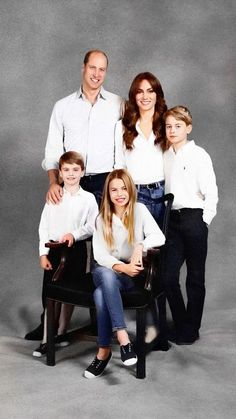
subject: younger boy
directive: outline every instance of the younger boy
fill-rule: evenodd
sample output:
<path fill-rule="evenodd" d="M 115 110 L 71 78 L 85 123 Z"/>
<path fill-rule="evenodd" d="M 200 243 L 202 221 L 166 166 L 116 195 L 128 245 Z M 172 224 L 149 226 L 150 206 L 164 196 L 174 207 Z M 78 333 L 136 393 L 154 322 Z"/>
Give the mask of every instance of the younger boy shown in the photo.
<path fill-rule="evenodd" d="M 218 200 L 218 194 L 215 176 L 210 156 L 204 149 L 196 145 L 194 141 L 188 141 L 187 136 L 192 132 L 192 118 L 188 108 L 181 106 L 177 106 L 168 110 L 164 115 L 166 131 L 167 149 L 164 153 L 165 192 L 174 194 L 173 208 L 170 217 L 169 230 L 166 251 L 166 259 L 164 269 L 165 288 L 167 297 L 176 329 L 176 343 L 181 345 L 194 343 L 199 337 L 199 331 L 201 324 L 205 295 L 205 265 L 207 253 L 207 247 L 208 227 L 216 213 L 216 207 Z M 187 302 L 186 306 L 181 292 L 179 280 L 180 269 L 185 260 L 187 267 L 186 289 L 187 297 Z"/>
<path fill-rule="evenodd" d="M 62 242 L 68 241 L 68 247 L 70 248 L 67 269 L 67 275 L 79 280 L 84 275 L 86 270 L 87 254 L 85 240 L 93 234 L 95 224 L 95 220 L 98 213 L 98 207 L 95 198 L 93 194 L 83 190 L 80 185 L 80 180 L 84 173 L 84 162 L 82 156 L 76 152 L 71 151 L 63 154 L 59 161 L 59 170 L 60 176 L 64 184 L 62 200 L 56 205 L 49 203 L 45 204 L 41 217 L 39 228 L 39 242 L 40 264 L 44 271 L 44 286 L 52 277 L 59 263 L 57 252 L 53 249 L 49 250 L 44 244 L 50 240 Z M 59 314 L 57 336 L 55 340 L 63 344 L 63 336 L 65 333 L 73 311 L 73 306 L 62 304 Z M 44 321 L 44 334 L 43 341 L 37 349 L 33 352 L 33 356 L 40 357 L 46 354 L 46 321 Z M 45 309 L 45 294 L 43 289 L 43 303 Z"/>

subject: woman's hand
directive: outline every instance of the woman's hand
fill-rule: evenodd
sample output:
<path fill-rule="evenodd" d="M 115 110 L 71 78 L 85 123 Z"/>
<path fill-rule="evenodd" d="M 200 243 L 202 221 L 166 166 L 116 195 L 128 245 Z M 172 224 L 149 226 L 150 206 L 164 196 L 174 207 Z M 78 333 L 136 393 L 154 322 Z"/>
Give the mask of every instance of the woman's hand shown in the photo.
<path fill-rule="evenodd" d="M 47 256 L 48 255 L 44 255 L 40 256 L 40 264 L 41 268 L 43 268 L 45 270 L 52 270 L 52 265 Z"/>
<path fill-rule="evenodd" d="M 60 243 L 64 243 L 64 242 L 68 241 L 68 247 L 71 247 L 74 243 L 74 236 L 70 233 L 65 234 L 64 237 L 63 235 L 59 241 Z"/>

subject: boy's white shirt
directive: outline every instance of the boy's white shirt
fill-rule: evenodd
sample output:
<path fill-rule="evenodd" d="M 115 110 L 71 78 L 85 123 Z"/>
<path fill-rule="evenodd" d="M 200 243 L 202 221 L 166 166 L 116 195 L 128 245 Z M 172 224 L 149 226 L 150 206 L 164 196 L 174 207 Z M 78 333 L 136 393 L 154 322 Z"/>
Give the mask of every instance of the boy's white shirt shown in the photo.
<path fill-rule="evenodd" d="M 172 146 L 164 153 L 165 193 L 174 193 L 174 200 L 172 209 L 191 208 L 199 208 L 203 209 L 203 219 L 205 223 L 209 225 L 216 214 L 216 210 L 218 199 L 218 189 L 216 183 L 216 179 L 211 159 L 208 153 L 201 147 L 197 146 L 193 140 L 189 141 L 176 152 L 174 150 Z"/>
<path fill-rule="evenodd" d="M 121 261 L 129 261 L 133 252 L 135 244 L 142 243 L 144 252 L 150 247 L 161 246 L 165 243 L 165 237 L 152 216 L 144 204 L 140 203 L 136 203 L 135 208 L 135 241 L 133 246 L 128 244 L 128 232 L 121 220 L 113 213 L 112 225 L 112 229 L 114 240 L 114 249 L 109 249 L 107 244 L 104 239 L 103 232 L 103 221 L 100 214 L 96 221 L 96 227 L 93 236 L 93 246 L 94 258 L 99 265 L 112 269 L 113 264 L 124 263 Z"/>
<path fill-rule="evenodd" d="M 83 240 L 93 235 L 95 224 L 95 220 L 98 214 L 98 207 L 95 198 L 93 194 L 84 190 L 80 187 L 78 191 L 73 195 L 64 188 L 63 189 L 63 195 L 62 200 L 59 204 L 55 205 L 51 203 L 46 203 L 42 212 L 39 227 L 39 256 L 48 254 L 49 250 L 44 244 L 50 240 L 58 241 L 64 234 L 71 233 L 74 237 L 75 241 Z"/>

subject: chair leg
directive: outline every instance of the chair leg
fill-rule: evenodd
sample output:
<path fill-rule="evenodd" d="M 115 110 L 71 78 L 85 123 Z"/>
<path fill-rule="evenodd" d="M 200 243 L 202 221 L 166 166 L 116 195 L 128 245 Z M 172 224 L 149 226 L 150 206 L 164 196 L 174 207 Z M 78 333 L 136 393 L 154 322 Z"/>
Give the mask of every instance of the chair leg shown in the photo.
<path fill-rule="evenodd" d="M 145 343 L 144 338 L 145 340 L 146 315 L 146 309 L 137 309 L 136 312 L 136 350 L 138 359 L 137 363 L 136 372 L 136 377 L 142 379 L 146 377 L 146 358 Z"/>
<path fill-rule="evenodd" d="M 54 366 L 55 364 L 55 301 L 48 299 L 47 300 L 46 307 L 47 307 L 46 311 L 47 315 L 47 365 L 50 366 Z"/>
<path fill-rule="evenodd" d="M 167 339 L 167 332 L 166 311 L 166 297 L 164 293 L 163 293 L 157 298 L 157 302 L 159 314 L 159 320 L 160 332 L 157 338 L 157 342 L 154 348 L 153 349 L 155 350 L 168 351 L 170 347 L 170 346 Z"/>

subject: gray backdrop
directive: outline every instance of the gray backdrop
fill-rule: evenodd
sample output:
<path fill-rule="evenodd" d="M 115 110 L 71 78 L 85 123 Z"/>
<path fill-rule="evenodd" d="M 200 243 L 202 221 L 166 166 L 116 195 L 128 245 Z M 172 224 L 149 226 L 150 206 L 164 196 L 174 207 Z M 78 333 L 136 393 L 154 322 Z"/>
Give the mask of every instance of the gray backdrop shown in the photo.
<path fill-rule="evenodd" d="M 207 265 L 207 295 L 203 326 L 206 331 L 210 323 L 216 326 L 220 323 L 222 310 L 227 310 L 225 326 L 232 327 L 236 293 L 234 269 L 235 259 L 235 119 L 234 115 L 235 81 L 234 75 L 235 61 L 235 2 L 230 0 L 218 1 L 173 0 L 160 2 L 156 0 L 90 0 L 40 0 L 1 0 L 1 11 L 0 37 L 1 41 L 1 127 L 1 295 L 0 314 L 2 335 L 21 336 L 37 323 L 41 307 L 40 300 L 42 273 L 38 265 L 38 224 L 48 184 L 47 175 L 41 168 L 50 115 L 54 102 L 78 89 L 83 55 L 90 48 L 100 48 L 107 52 L 110 62 L 105 88 L 123 96 L 127 95 L 128 88 L 134 76 L 141 71 L 151 71 L 161 80 L 168 106 L 183 104 L 189 107 L 193 115 L 193 138 L 209 152 L 213 160 L 218 182 L 220 200 L 217 216 L 210 227 L 209 250 Z"/>

